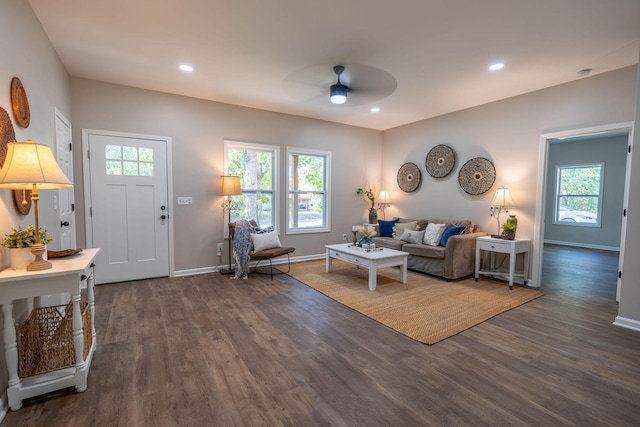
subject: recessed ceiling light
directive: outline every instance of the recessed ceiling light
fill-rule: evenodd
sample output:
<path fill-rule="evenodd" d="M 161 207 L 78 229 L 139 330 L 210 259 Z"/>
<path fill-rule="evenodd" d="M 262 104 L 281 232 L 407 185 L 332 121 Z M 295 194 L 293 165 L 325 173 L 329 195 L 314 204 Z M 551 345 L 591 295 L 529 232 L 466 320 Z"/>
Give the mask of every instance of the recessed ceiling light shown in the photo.
<path fill-rule="evenodd" d="M 179 66 L 180 70 L 189 72 L 193 71 L 193 67 L 189 65 L 185 64 L 183 64 Z"/>
<path fill-rule="evenodd" d="M 379 112 L 380 110 L 380 108 L 378 107 L 373 107 L 369 110 L 372 112 Z"/>
<path fill-rule="evenodd" d="M 489 66 L 489 70 L 494 71 L 502 69 L 504 67 L 504 63 L 496 63 Z"/>

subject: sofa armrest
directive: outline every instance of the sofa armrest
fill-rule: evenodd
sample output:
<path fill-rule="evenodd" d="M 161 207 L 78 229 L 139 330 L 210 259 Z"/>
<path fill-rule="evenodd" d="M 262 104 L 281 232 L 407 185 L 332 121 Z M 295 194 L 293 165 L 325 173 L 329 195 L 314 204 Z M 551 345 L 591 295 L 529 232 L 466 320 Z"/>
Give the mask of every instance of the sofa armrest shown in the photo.
<path fill-rule="evenodd" d="M 488 235 L 486 232 L 475 232 L 477 233 L 464 234 L 451 236 L 447 242 L 445 250 L 445 256 L 444 277 L 448 279 L 454 279 L 466 276 L 475 272 L 475 262 L 476 240 L 479 237 Z"/>

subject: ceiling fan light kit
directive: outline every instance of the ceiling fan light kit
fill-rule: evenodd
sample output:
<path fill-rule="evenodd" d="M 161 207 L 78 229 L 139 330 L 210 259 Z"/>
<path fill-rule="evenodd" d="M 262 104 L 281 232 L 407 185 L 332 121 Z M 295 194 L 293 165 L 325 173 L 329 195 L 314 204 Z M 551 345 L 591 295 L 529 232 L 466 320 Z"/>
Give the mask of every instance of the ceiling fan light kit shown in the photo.
<path fill-rule="evenodd" d="M 340 78 L 341 75 L 344 71 L 344 66 L 340 65 L 336 65 L 333 69 L 337 76 L 337 82 L 330 87 L 330 99 L 333 104 L 342 104 L 346 102 L 347 98 L 347 94 L 350 89 L 346 86 L 341 83 Z"/>

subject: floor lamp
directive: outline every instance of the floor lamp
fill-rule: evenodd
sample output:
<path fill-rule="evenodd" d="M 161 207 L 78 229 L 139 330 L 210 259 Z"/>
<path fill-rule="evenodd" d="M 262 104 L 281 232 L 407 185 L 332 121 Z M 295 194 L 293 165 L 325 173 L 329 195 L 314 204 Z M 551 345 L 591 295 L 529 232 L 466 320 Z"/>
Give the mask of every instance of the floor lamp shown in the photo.
<path fill-rule="evenodd" d="M 35 243 L 31 247 L 31 251 L 36 259 L 26 267 L 27 271 L 38 271 L 52 268 L 52 264 L 43 258 L 46 248 L 40 240 L 40 231 L 38 205 L 39 197 L 38 190 L 63 188 L 73 186 L 60 168 L 49 146 L 28 141 L 26 142 L 16 142 L 8 143 L 6 159 L 0 171 L 0 188 L 7 189 L 31 189 L 34 212 Z"/>
<path fill-rule="evenodd" d="M 224 209 L 224 212 L 228 214 L 228 225 L 231 221 L 231 212 L 233 208 L 230 196 L 242 195 L 241 185 L 239 176 L 221 176 L 221 195 L 226 197 L 226 198 L 222 205 Z M 231 236 L 229 231 L 228 242 L 228 261 L 229 259 L 228 269 L 224 270 L 220 270 L 220 274 L 230 274 L 234 273 L 234 269 L 232 267 L 232 249 Z"/>

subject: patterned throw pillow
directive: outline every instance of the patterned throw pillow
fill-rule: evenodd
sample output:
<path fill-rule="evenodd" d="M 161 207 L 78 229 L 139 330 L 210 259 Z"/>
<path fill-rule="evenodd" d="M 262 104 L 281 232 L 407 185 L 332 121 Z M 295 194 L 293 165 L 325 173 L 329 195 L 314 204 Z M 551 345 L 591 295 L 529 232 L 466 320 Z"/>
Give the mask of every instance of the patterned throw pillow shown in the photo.
<path fill-rule="evenodd" d="M 272 232 L 274 231 L 274 227 L 272 226 L 267 227 L 263 228 L 252 226 L 251 229 L 251 233 L 256 234 L 262 234 Z"/>
<path fill-rule="evenodd" d="M 429 223 L 425 231 L 423 242 L 424 244 L 432 246 L 438 246 L 440 242 L 441 237 L 447 225 L 448 224 L 441 224 Z"/>
<path fill-rule="evenodd" d="M 413 222 L 397 223 L 393 228 L 393 233 L 392 237 L 397 240 L 400 240 L 402 236 L 405 229 L 414 230 L 418 229 L 417 228 L 417 221 L 411 221 Z"/>

